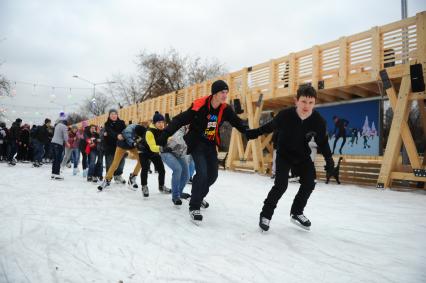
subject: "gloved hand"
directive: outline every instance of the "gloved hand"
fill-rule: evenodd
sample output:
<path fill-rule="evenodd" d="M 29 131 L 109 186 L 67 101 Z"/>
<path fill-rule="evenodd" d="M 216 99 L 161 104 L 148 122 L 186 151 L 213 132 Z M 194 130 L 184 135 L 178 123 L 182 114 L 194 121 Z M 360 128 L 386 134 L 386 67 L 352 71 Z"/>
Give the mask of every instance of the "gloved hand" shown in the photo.
<path fill-rule="evenodd" d="M 249 129 L 247 130 L 246 130 L 245 134 L 248 140 L 255 139 L 262 134 L 259 129 Z"/>
<path fill-rule="evenodd" d="M 326 165 L 324 167 L 325 170 L 328 175 L 333 175 L 334 168 L 335 164 L 334 166 L 334 161 L 332 157 L 330 157 L 325 160 L 326 161 Z"/>
<path fill-rule="evenodd" d="M 163 131 L 156 140 L 157 145 L 161 146 L 165 146 L 167 143 L 167 138 L 168 138 L 166 133 Z"/>

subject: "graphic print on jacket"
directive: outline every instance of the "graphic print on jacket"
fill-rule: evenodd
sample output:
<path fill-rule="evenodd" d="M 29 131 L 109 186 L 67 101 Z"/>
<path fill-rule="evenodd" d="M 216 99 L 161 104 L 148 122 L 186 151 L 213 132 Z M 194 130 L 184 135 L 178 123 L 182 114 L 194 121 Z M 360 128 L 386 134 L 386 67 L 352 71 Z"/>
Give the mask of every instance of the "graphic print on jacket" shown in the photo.
<path fill-rule="evenodd" d="M 209 141 L 212 143 L 215 143 L 216 129 L 217 127 L 218 117 L 217 113 L 209 113 L 207 116 L 208 121 L 207 124 L 206 128 L 204 132 L 204 137 Z M 213 112 L 215 111 L 210 111 Z"/>

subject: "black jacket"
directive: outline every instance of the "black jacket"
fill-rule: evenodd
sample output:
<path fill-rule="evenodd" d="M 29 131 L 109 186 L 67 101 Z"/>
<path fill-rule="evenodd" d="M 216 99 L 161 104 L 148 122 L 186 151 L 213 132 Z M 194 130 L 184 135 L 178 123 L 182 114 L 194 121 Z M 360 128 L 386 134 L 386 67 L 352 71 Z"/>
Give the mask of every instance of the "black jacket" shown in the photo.
<path fill-rule="evenodd" d="M 173 118 L 173 119 L 165 129 L 160 138 L 158 144 L 164 146 L 168 137 L 174 134 L 181 127 L 189 124 L 189 130 L 184 138 L 188 148 L 187 153 L 191 153 L 192 151 L 203 138 L 203 132 L 207 126 L 208 120 L 207 116 L 209 113 L 209 105 L 211 96 L 199 99 L 194 102 L 189 109 Z M 230 106 L 226 104 L 224 107 L 221 119 L 218 122 L 218 129 L 224 121 L 227 121 L 241 133 L 245 133 L 247 126 L 237 115 Z M 220 136 L 219 131 L 217 131 L 218 139 L 215 141 L 220 148 Z M 202 99 L 206 101 L 197 109 L 196 104 L 202 102 Z"/>
<path fill-rule="evenodd" d="M 19 137 L 21 129 L 20 128 L 20 124 L 16 122 L 13 122 L 11 127 L 9 131 L 9 140 L 12 141 L 17 141 Z"/>
<path fill-rule="evenodd" d="M 310 156 L 311 150 L 308 143 L 313 135 L 315 140 L 315 141 L 323 155 L 327 159 L 331 158 L 332 154 L 328 143 L 328 139 L 326 133 L 326 123 L 319 113 L 315 111 L 303 121 L 298 115 L 294 106 L 280 111 L 271 122 L 268 123 L 259 128 L 260 134 L 266 134 L 278 129 L 277 146 L 277 154 L 290 163 L 297 164 L 310 160 Z"/>
<path fill-rule="evenodd" d="M 137 148 L 139 153 L 145 154 L 149 156 L 156 155 L 154 154 L 159 154 L 159 152 L 153 152 L 150 147 L 147 141 L 146 134 L 149 132 L 151 132 L 154 137 L 154 140 L 157 145 L 159 143 L 157 142 L 163 131 L 163 130 L 158 129 L 153 126 L 149 126 L 151 127 L 148 127 L 145 134 L 145 138 L 137 139 Z"/>
<path fill-rule="evenodd" d="M 35 131 L 34 136 L 33 138 L 37 140 L 41 143 L 43 144 L 47 144 L 49 141 L 49 131 L 46 124 L 40 126 L 39 125 Z"/>
<path fill-rule="evenodd" d="M 122 132 L 126 127 L 125 122 L 122 120 L 118 119 L 115 121 L 113 121 L 108 118 L 104 125 L 105 133 L 107 134 L 104 138 L 104 150 L 109 153 L 115 152 L 115 151 L 117 144 L 117 136 L 122 133 Z"/>
<path fill-rule="evenodd" d="M 22 145 L 26 145 L 28 146 L 30 142 L 30 133 L 29 129 L 24 127 L 24 128 L 21 129 L 18 140 Z"/>

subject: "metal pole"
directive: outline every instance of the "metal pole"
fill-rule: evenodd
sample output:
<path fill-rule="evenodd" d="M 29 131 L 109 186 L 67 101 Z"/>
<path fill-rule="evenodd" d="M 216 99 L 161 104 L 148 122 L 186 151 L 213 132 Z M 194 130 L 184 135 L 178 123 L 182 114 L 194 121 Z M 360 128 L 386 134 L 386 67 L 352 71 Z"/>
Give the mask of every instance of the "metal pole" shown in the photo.
<path fill-rule="evenodd" d="M 407 1 L 405 0 L 401 0 L 401 17 L 402 19 L 406 19 L 407 17 Z"/>

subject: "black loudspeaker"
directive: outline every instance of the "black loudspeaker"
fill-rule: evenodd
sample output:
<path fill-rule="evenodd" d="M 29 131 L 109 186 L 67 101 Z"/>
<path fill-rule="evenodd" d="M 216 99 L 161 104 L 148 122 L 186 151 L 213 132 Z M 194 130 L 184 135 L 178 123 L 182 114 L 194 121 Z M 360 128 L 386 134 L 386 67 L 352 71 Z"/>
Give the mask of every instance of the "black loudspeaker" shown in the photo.
<path fill-rule="evenodd" d="M 324 89 L 325 85 L 324 84 L 324 80 L 320 80 L 319 82 L 318 80 L 318 89 Z"/>
<path fill-rule="evenodd" d="M 244 113 L 244 110 L 242 109 L 240 99 L 235 99 L 233 100 L 234 110 L 236 114 L 240 114 Z"/>
<path fill-rule="evenodd" d="M 421 92 L 425 91 L 425 86 L 423 73 L 422 64 L 415 64 L 410 66 L 410 72 L 411 82 L 412 92 Z"/>
<path fill-rule="evenodd" d="M 395 66 L 395 53 L 394 49 L 390 48 L 384 50 L 384 60 L 387 61 L 384 65 L 384 68 L 392 67 Z"/>
<path fill-rule="evenodd" d="M 259 108 L 263 100 L 263 93 L 260 93 L 258 100 L 256 104 L 257 108 L 258 106 Z"/>
<path fill-rule="evenodd" d="M 380 76 L 383 83 L 383 86 L 385 90 L 391 88 L 392 86 L 391 82 L 390 81 L 386 70 L 381 70 L 379 73 Z"/>
<path fill-rule="evenodd" d="M 169 113 L 165 113 L 165 121 L 166 123 L 170 123 L 171 120 L 170 117 Z"/>

